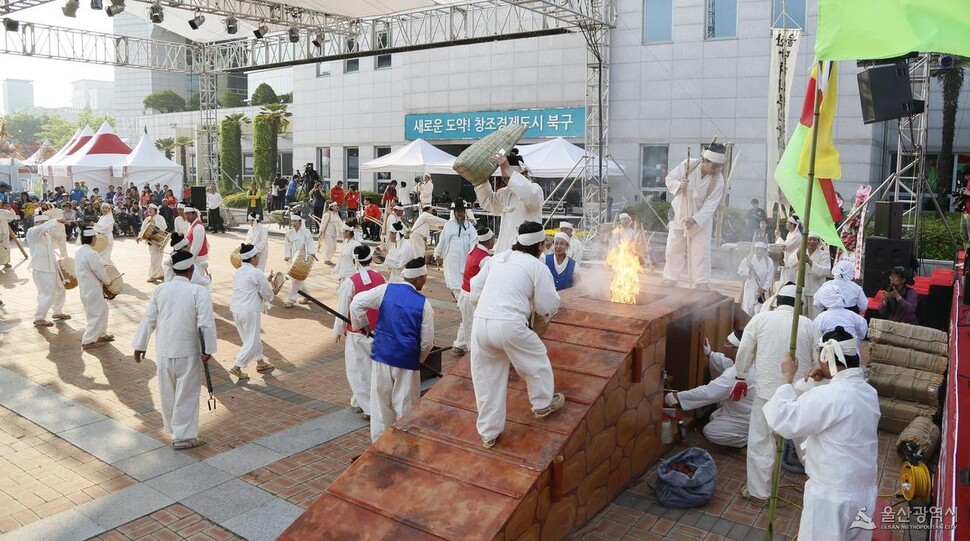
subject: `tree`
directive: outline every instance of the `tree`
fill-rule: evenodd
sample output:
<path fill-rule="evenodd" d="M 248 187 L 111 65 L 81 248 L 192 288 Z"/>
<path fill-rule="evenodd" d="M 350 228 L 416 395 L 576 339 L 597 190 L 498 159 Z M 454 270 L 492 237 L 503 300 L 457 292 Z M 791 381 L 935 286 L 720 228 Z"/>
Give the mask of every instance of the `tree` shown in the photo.
<path fill-rule="evenodd" d="M 258 106 L 262 106 L 272 104 L 278 104 L 280 100 L 278 96 L 271 86 L 266 83 L 260 83 L 253 93 L 250 101 L 251 105 Z"/>
<path fill-rule="evenodd" d="M 218 99 L 219 103 L 219 106 L 224 108 L 239 107 L 244 105 L 243 100 L 235 93 L 228 89 L 225 89 Z"/>
<path fill-rule="evenodd" d="M 289 126 L 289 118 L 293 114 L 288 112 L 285 104 L 274 103 L 265 105 L 255 117 L 254 128 L 254 169 L 262 153 L 263 162 L 259 172 L 255 171 L 258 180 L 262 185 L 264 180 L 268 182 L 276 176 L 278 161 L 278 138 L 279 134 L 286 131 Z M 261 128 L 257 138 L 257 127 Z"/>
<path fill-rule="evenodd" d="M 187 182 L 189 178 L 188 172 L 187 147 L 192 146 L 193 142 L 193 139 L 189 137 L 176 137 L 174 141 L 174 146 L 179 149 L 180 162 L 183 168 L 183 177 Z"/>
<path fill-rule="evenodd" d="M 49 139 L 54 146 L 60 148 L 67 144 L 77 130 L 77 126 L 69 122 L 60 116 L 48 115 L 37 137 Z"/>
<path fill-rule="evenodd" d="M 163 90 L 147 95 L 143 101 L 143 104 L 146 109 L 151 109 L 158 113 L 166 113 L 177 112 L 186 110 L 186 102 L 184 98 L 171 90 Z"/>
<path fill-rule="evenodd" d="M 155 140 L 155 144 L 156 148 L 164 153 L 166 158 L 171 160 L 175 146 L 175 138 L 163 138 Z"/>
<path fill-rule="evenodd" d="M 939 185 L 937 191 L 945 191 L 950 189 L 950 181 L 953 177 L 954 159 L 953 150 L 956 128 L 956 119 L 959 103 L 959 99 L 964 80 L 964 68 L 970 65 L 970 58 L 955 56 L 953 68 L 940 68 L 933 71 L 933 76 L 938 79 L 942 87 L 943 99 L 941 142 L 941 149 L 937 164 L 937 179 L 946 179 Z"/>
<path fill-rule="evenodd" d="M 40 138 L 40 134 L 43 130 L 43 126 L 48 120 L 48 115 L 35 114 L 23 111 L 19 111 L 11 114 L 6 117 L 6 130 L 12 140 L 27 148 Z"/>
<path fill-rule="evenodd" d="M 186 102 L 186 106 L 185 110 L 190 111 L 196 111 L 200 110 L 200 95 L 198 92 L 191 94 L 189 98 Z"/>
<path fill-rule="evenodd" d="M 293 103 L 293 92 L 289 92 L 289 93 L 280 94 L 279 97 L 279 103 L 290 104 L 288 103 Z"/>
<path fill-rule="evenodd" d="M 235 185 L 236 180 L 242 173 L 242 152 L 241 141 L 243 124 L 250 124 L 252 121 L 242 113 L 230 114 L 222 120 L 220 127 L 220 162 L 222 185 L 222 190 L 228 192 L 231 187 Z"/>

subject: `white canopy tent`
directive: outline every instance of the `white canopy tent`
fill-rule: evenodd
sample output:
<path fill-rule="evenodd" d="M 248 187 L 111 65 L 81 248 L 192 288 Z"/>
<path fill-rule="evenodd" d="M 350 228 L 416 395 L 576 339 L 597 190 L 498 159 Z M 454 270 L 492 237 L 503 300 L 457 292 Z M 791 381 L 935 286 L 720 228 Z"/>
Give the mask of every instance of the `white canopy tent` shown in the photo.
<path fill-rule="evenodd" d="M 540 143 L 517 146 L 526 165 L 534 177 L 545 178 L 563 178 L 567 176 L 577 176 L 581 171 L 581 163 L 584 159 L 586 154 L 584 149 L 561 138 L 557 137 Z M 624 175 L 623 171 L 617 163 L 610 158 L 607 165 L 608 174 L 614 176 Z"/>
<path fill-rule="evenodd" d="M 74 182 L 84 181 L 89 188 L 99 187 L 102 194 L 112 182 L 112 167 L 120 167 L 132 151 L 114 132 L 110 125 L 106 121 L 98 131 L 83 147 L 72 154 L 62 159 L 53 166 L 53 186 L 59 185 L 69 189 Z"/>
<path fill-rule="evenodd" d="M 113 175 L 117 177 L 124 177 L 126 183 L 133 182 L 137 186 L 148 184 L 152 186 L 156 183 L 168 186 L 180 199 L 183 185 L 183 170 L 182 166 L 167 158 L 156 147 L 153 140 L 148 134 L 144 134 L 137 145 L 126 158 L 122 165 L 113 168 Z"/>
<path fill-rule="evenodd" d="M 44 139 L 41 146 L 30 157 L 23 161 L 21 165 L 29 167 L 37 167 L 55 155 L 58 151 L 56 150 L 48 139 Z"/>
<path fill-rule="evenodd" d="M 437 148 L 426 141 L 419 138 L 405 146 L 398 149 L 385 156 L 361 164 L 360 172 L 414 172 L 438 174 L 456 174 L 452 167 L 455 161 L 456 157 Z"/>
<path fill-rule="evenodd" d="M 78 128 L 67 144 L 62 147 L 58 152 L 41 164 L 41 172 L 49 177 L 53 177 L 53 166 L 66 157 L 75 152 L 86 144 L 94 134 L 93 129 L 87 125 L 83 128 Z"/>

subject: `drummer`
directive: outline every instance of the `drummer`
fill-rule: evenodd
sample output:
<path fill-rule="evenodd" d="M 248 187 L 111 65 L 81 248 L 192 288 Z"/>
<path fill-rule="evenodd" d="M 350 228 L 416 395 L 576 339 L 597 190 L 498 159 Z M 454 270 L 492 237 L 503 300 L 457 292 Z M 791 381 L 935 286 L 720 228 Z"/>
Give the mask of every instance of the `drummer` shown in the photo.
<path fill-rule="evenodd" d="M 192 274 L 200 274 L 207 278 L 208 284 L 205 286 L 211 290 L 211 276 L 208 272 L 208 252 L 209 248 L 206 236 L 205 228 L 199 216 L 199 211 L 191 206 L 184 209 L 186 220 L 190 222 L 188 231 L 184 236 L 189 242 L 189 250 L 194 257 L 195 272 Z"/>
<path fill-rule="evenodd" d="M 242 345 L 230 373 L 241 381 L 251 378 L 243 369 L 254 360 L 257 360 L 256 371 L 262 373 L 271 371 L 276 367 L 263 359 L 263 346 L 260 335 L 263 303 L 271 300 L 274 296 L 270 283 L 260 269 L 260 260 L 262 256 L 258 247 L 253 244 L 243 243 L 240 247 L 241 266 L 234 274 L 232 299 L 230 309 L 237 330 L 242 341 Z"/>
<path fill-rule="evenodd" d="M 303 224 L 303 218 L 295 213 L 291 217 L 291 229 L 285 234 L 284 261 L 290 262 L 298 257 L 302 251 L 307 256 L 315 256 L 316 250 L 316 245 L 310 232 Z M 293 279 L 291 274 L 292 284 L 291 289 L 286 302 L 284 302 L 284 308 L 292 308 L 297 301 L 301 304 L 307 304 L 307 299 L 299 297 L 299 291 L 308 292 L 304 280 Z M 292 264 L 303 264 L 298 259 Z"/>
<path fill-rule="evenodd" d="M 108 326 L 109 306 L 104 296 L 104 286 L 110 282 L 100 255 L 92 247 L 92 243 L 98 233 L 93 229 L 85 229 L 80 236 L 81 246 L 75 254 L 75 268 L 82 305 L 86 316 L 86 326 L 81 340 L 83 349 L 88 350 L 101 347 L 114 340 L 114 336 L 107 333 Z"/>
<path fill-rule="evenodd" d="M 163 242 L 158 242 L 150 238 L 146 240 L 148 245 L 150 257 L 149 276 L 147 282 L 156 284 L 162 282 L 164 278 L 162 267 L 162 259 L 164 247 Z M 136 241 L 140 243 L 143 239 L 150 225 L 154 226 L 159 234 L 163 233 L 166 229 L 166 223 L 164 219 L 158 212 L 158 206 L 153 203 L 148 205 L 148 212 L 145 220 L 143 220 L 139 234 Z"/>

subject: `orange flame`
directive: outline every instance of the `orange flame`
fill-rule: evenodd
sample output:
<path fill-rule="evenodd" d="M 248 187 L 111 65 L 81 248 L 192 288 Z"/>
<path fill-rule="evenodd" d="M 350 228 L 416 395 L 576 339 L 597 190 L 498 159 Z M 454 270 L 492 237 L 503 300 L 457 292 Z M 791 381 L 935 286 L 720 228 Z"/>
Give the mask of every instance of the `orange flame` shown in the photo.
<path fill-rule="evenodd" d="M 634 246 L 633 239 L 620 239 L 608 252 L 606 262 L 613 273 L 610 287 L 611 295 L 611 302 L 625 304 L 635 304 L 639 293 L 640 287 L 639 273 L 641 272 L 641 260 Z"/>

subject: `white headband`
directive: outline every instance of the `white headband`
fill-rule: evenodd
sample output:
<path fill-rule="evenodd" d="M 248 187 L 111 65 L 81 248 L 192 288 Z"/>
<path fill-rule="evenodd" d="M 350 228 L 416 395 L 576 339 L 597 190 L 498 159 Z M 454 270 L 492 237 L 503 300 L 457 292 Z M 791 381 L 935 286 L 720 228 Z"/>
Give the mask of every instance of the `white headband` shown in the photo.
<path fill-rule="evenodd" d="M 405 268 L 402 272 L 402 277 L 406 279 L 414 279 L 428 274 L 427 268 L 426 266 L 422 266 L 418 268 Z"/>
<path fill-rule="evenodd" d="M 727 336 L 727 341 L 736 348 L 740 347 L 740 339 L 737 338 L 736 334 L 733 332 Z"/>
<path fill-rule="evenodd" d="M 358 262 L 364 262 L 371 261 L 373 253 L 373 251 L 370 251 L 366 257 L 362 258 L 358 258 L 357 254 L 355 252 L 354 255 L 354 260 Z"/>
<path fill-rule="evenodd" d="M 173 263 L 172 267 L 176 270 L 186 270 L 190 268 L 194 263 L 194 258 L 191 257 L 177 263 Z"/>
<path fill-rule="evenodd" d="M 251 259 L 254 256 L 258 255 L 259 252 L 255 246 L 253 246 L 253 248 L 246 252 L 240 252 L 240 259 L 245 260 Z"/>
<path fill-rule="evenodd" d="M 149 204 L 148 207 L 150 209 L 158 210 L 159 206 L 153 203 L 151 204 Z"/>
<path fill-rule="evenodd" d="M 753 247 L 757 249 L 767 249 L 768 247 L 767 243 L 766 243 L 762 241 L 758 241 L 754 243 Z"/>
<path fill-rule="evenodd" d="M 858 355 L 856 338 L 851 338 L 841 342 L 831 338 L 827 341 L 820 341 L 821 349 L 819 358 L 821 363 L 827 363 L 832 377 L 837 373 L 836 361 L 841 362 L 844 366 L 848 367 L 845 358 L 846 355 Z"/>
<path fill-rule="evenodd" d="M 569 236 L 562 232 L 558 232 L 554 237 L 554 240 L 559 239 L 563 240 L 568 243 L 569 241 Z"/>
<path fill-rule="evenodd" d="M 44 222 L 50 219 L 49 218 L 48 216 L 43 214 L 39 214 L 34 217 L 34 223 L 36 224 Z"/>
<path fill-rule="evenodd" d="M 479 242 L 486 242 L 491 239 L 494 238 L 494 234 L 492 230 L 488 229 L 485 233 L 477 236 L 478 243 Z"/>
<path fill-rule="evenodd" d="M 295 215 L 291 215 L 290 221 L 293 222 L 302 222 L 303 220 L 302 216 L 301 216 L 297 214 L 293 214 Z"/>
<path fill-rule="evenodd" d="M 178 209 L 184 209 L 187 207 L 184 204 L 180 203 L 175 207 Z"/>
<path fill-rule="evenodd" d="M 820 240 L 821 240 L 820 236 L 816 233 L 812 231 L 810 231 L 808 235 L 808 236 L 809 239 L 814 238 Z"/>
<path fill-rule="evenodd" d="M 714 152 L 710 150 L 703 150 L 702 157 L 706 160 L 714 163 L 721 164 L 725 163 L 725 155 L 723 154 Z"/>
<path fill-rule="evenodd" d="M 329 207 L 339 207 L 338 203 L 334 202 L 331 202 L 329 205 Z"/>
<path fill-rule="evenodd" d="M 518 243 L 524 246 L 531 246 L 539 243 L 545 241 L 546 235 L 544 229 L 536 232 L 521 234 L 517 235 L 516 239 Z"/>
<path fill-rule="evenodd" d="M 346 224 L 348 223 L 343 223 L 342 227 L 343 231 L 348 231 L 353 232 L 355 228 L 353 226 Z"/>
<path fill-rule="evenodd" d="M 178 242 L 171 246 L 174 252 L 175 251 L 179 250 L 189 244 L 189 242 L 187 238 L 183 238 L 182 240 Z"/>
<path fill-rule="evenodd" d="M 626 213 L 620 213 L 618 217 L 619 220 L 630 219 L 630 215 Z"/>
<path fill-rule="evenodd" d="M 394 211 L 402 211 L 406 209 L 403 206 L 399 205 L 395 205 L 393 208 Z"/>
<path fill-rule="evenodd" d="M 186 206 L 188 207 L 184 207 L 184 212 L 187 213 L 191 212 L 194 213 L 198 213 L 197 209 L 193 208 L 195 207 L 190 207 Z"/>
<path fill-rule="evenodd" d="M 93 237 L 99 234 L 98 233 L 97 231 L 93 229 L 85 229 L 83 232 L 83 236 L 86 237 Z"/>
<path fill-rule="evenodd" d="M 559 223 L 560 230 L 561 229 L 572 229 L 575 227 L 570 222 L 566 222 L 564 221 Z"/>

